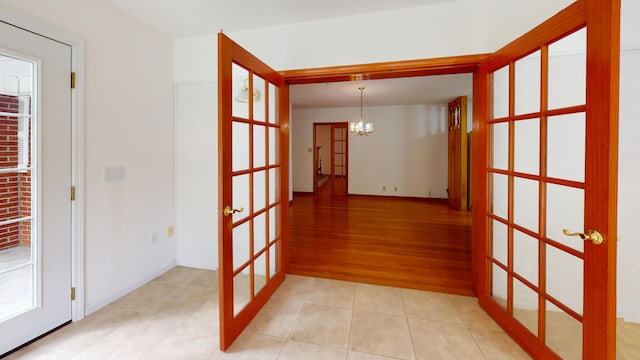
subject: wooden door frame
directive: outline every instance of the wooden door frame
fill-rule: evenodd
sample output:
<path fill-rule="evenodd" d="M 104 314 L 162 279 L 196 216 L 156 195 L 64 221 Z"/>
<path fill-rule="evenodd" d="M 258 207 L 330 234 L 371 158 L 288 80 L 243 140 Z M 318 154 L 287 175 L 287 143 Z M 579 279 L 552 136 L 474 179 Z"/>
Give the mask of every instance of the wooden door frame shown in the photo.
<path fill-rule="evenodd" d="M 473 73 L 473 93 L 475 98 L 482 89 L 479 82 L 479 64 L 490 55 L 488 54 L 475 54 L 469 55 L 416 60 L 399 61 L 352 65 L 302 69 L 280 71 L 289 85 L 331 82 L 339 82 L 424 76 Z M 478 245 L 482 240 L 479 234 L 472 231 L 472 290 L 477 296 L 482 258 L 484 254 Z M 476 195 L 472 195 L 472 229 L 478 226 L 478 221 L 483 221 L 483 214 L 474 209 L 482 209 L 481 205 L 476 203 L 480 201 Z M 479 102 L 473 101 L 473 135 L 480 126 L 479 115 L 483 113 L 478 106 Z M 472 172 L 471 177 L 472 181 L 480 181 L 483 177 L 482 169 L 479 162 L 473 161 L 472 166 Z M 473 140 L 472 145 L 472 153 L 478 156 L 485 156 L 483 142 Z M 486 182 L 479 182 L 473 186 L 481 187 Z"/>

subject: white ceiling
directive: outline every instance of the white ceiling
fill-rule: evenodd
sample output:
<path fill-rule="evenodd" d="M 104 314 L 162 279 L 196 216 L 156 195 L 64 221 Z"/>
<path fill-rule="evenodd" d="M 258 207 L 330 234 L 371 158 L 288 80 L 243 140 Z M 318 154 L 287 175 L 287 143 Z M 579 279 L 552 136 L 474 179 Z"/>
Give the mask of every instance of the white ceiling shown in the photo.
<path fill-rule="evenodd" d="M 214 34 L 223 29 L 227 32 L 312 21 L 413 7 L 455 1 L 459 0 L 291 0 L 107 0 L 113 5 L 159 31 L 174 37 L 182 37 Z"/>
<path fill-rule="evenodd" d="M 375 80 L 295 85 L 291 85 L 290 98 L 294 108 L 354 107 L 360 105 L 360 94 L 359 87 L 364 85 L 363 100 L 364 106 L 406 105 L 425 104 L 444 104 L 459 96 L 468 96 L 470 101 L 472 96 L 472 74 L 458 74 L 454 75 L 445 75 Z"/>
<path fill-rule="evenodd" d="M 459 0 L 324 0 L 320 1 L 304 0 L 132 0 L 106 0 L 121 10 L 149 26 L 174 38 L 214 34 L 223 29 L 228 32 L 319 20 L 448 2 Z M 460 95 L 471 96 L 472 83 L 470 74 L 453 75 L 337 83 L 309 84 L 292 86 L 291 97 L 294 108 L 340 107 L 359 106 L 360 94 L 358 87 L 365 86 L 364 99 L 365 106 L 425 104 L 443 104 Z"/>

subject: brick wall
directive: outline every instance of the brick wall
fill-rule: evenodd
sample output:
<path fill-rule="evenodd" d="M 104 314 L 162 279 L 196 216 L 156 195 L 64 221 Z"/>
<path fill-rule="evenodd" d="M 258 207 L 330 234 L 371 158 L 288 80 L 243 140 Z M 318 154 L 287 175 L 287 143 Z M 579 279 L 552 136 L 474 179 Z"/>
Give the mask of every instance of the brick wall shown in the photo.
<path fill-rule="evenodd" d="M 0 221 L 12 219 L 24 216 L 29 216 L 30 212 L 31 191 L 30 186 L 30 173 L 15 173 L 0 174 Z M 0 168 L 15 168 L 18 164 L 18 117 L 0 116 Z M 6 248 L 18 245 L 30 245 L 30 223 L 14 223 L 0 226 L 0 249 Z M 0 94 L 0 112 L 18 113 L 19 107 L 19 97 Z"/>

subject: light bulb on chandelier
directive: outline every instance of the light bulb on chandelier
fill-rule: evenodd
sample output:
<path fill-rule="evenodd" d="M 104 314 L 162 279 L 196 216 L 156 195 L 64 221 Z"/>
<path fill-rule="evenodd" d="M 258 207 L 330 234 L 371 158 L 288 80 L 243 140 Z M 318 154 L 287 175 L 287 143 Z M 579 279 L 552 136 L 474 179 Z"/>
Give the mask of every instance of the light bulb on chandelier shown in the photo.
<path fill-rule="evenodd" d="M 361 93 L 360 102 L 360 117 L 359 121 L 349 123 L 350 133 L 360 136 L 366 136 L 370 135 L 373 131 L 373 123 L 369 122 L 364 122 L 363 115 L 363 92 L 366 87 L 358 87 Z"/>

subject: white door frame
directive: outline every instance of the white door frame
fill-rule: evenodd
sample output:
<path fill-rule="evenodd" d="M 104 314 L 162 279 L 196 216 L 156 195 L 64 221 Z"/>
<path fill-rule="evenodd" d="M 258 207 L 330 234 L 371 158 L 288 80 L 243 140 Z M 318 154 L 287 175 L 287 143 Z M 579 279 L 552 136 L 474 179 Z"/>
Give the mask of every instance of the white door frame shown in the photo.
<path fill-rule="evenodd" d="M 78 37 L 17 13 L 4 8 L 0 7 L 0 21 L 43 36 L 70 46 L 72 50 L 71 60 L 72 60 L 71 68 L 76 74 L 75 90 L 72 91 L 71 99 L 72 155 L 71 163 L 72 173 L 72 186 L 75 186 L 75 200 L 72 205 L 71 273 L 71 283 L 75 290 L 76 299 L 72 303 L 72 321 L 78 321 L 84 317 L 85 309 L 84 282 L 84 178 L 84 81 L 84 41 Z"/>

